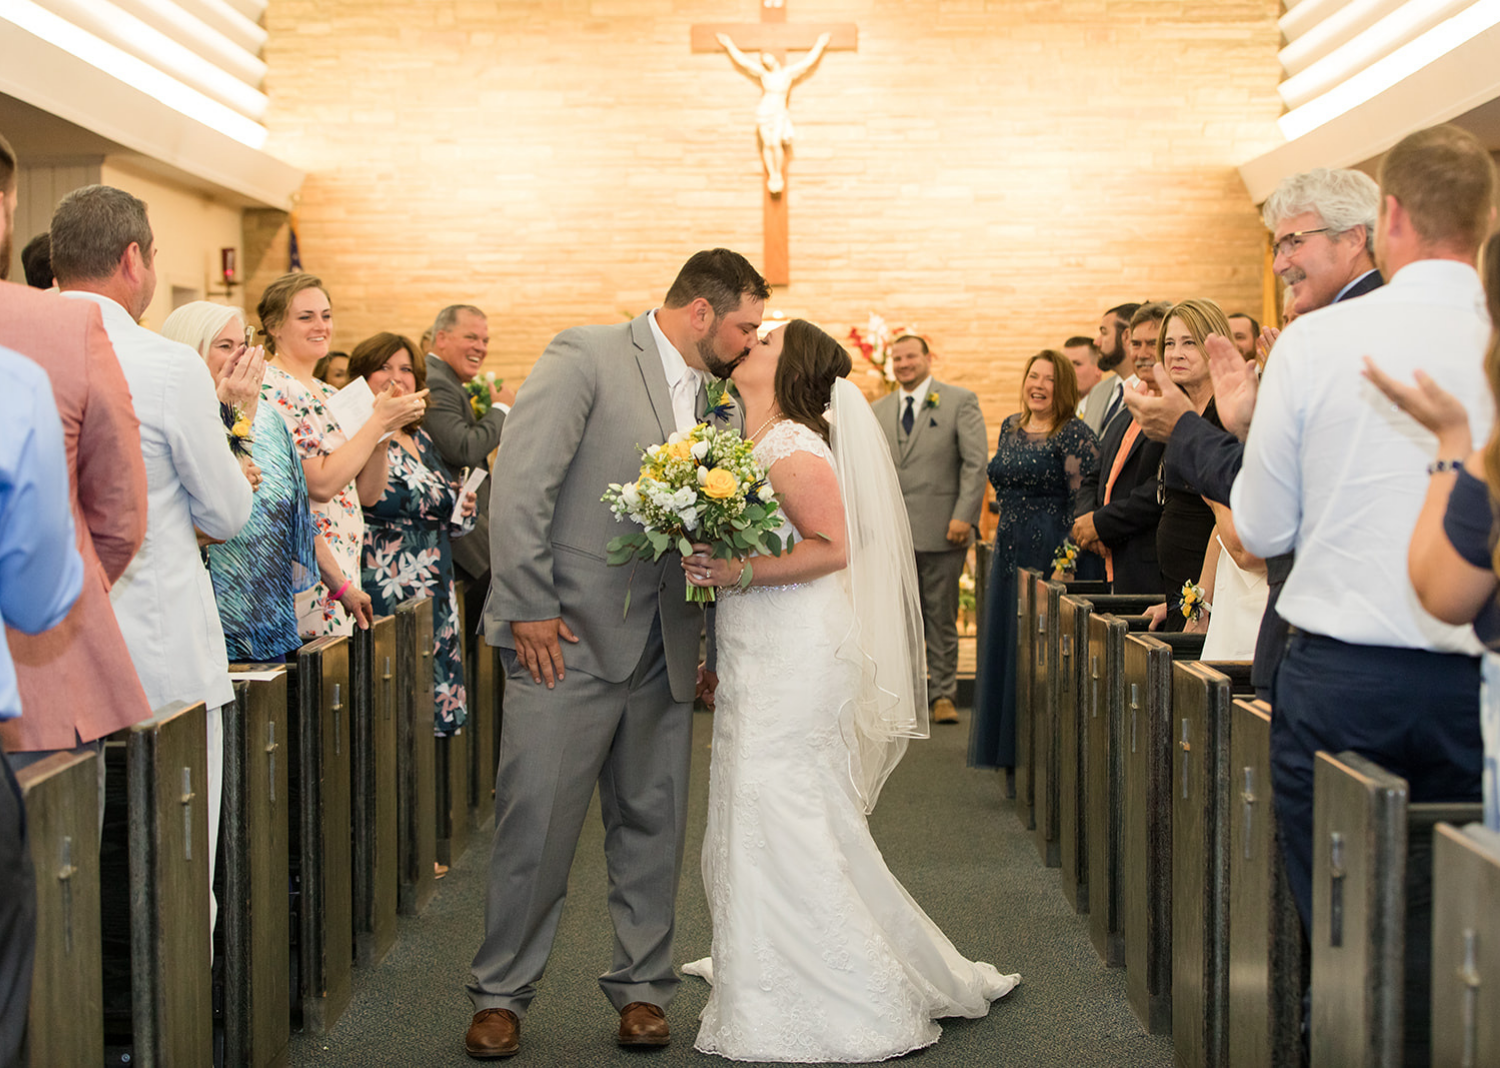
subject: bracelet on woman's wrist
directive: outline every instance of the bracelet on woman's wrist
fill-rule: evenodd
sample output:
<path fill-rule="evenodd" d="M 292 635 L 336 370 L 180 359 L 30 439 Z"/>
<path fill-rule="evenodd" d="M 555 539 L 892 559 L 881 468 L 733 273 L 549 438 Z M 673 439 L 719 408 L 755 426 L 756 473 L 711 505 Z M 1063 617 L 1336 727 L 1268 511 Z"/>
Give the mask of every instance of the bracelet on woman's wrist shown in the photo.
<path fill-rule="evenodd" d="M 335 604 L 339 603 L 352 584 L 352 578 L 346 578 L 343 584 L 336 593 L 331 595 L 327 602 L 330 607 Z"/>
<path fill-rule="evenodd" d="M 1427 466 L 1427 472 L 1430 476 L 1450 472 L 1456 472 L 1462 469 L 1465 461 L 1461 459 L 1439 459 L 1435 460 Z"/>

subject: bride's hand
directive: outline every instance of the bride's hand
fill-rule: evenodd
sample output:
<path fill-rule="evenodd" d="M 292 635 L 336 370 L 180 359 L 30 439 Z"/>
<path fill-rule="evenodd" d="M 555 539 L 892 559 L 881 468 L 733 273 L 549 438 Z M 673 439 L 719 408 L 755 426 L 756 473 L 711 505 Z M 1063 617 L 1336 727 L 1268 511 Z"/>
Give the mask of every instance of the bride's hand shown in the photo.
<path fill-rule="evenodd" d="M 688 582 L 698 587 L 712 587 L 736 585 L 744 568 L 744 561 L 735 559 L 727 560 L 711 557 L 711 546 L 704 544 L 693 544 L 694 554 L 683 558 L 682 565 Z"/>

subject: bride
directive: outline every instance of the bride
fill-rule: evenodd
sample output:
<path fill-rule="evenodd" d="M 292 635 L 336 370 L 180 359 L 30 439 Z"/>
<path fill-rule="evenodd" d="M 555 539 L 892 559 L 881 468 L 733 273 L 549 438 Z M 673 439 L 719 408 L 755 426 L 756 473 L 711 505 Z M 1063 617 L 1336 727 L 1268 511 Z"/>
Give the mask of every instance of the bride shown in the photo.
<path fill-rule="evenodd" d="M 768 333 L 732 373 L 760 459 L 790 523 L 795 549 L 778 557 L 712 560 L 702 545 L 682 563 L 691 583 L 721 587 L 716 619 L 718 673 L 707 828 L 701 866 L 714 928 L 711 957 L 683 967 L 713 983 L 695 1048 L 737 1061 L 865 1062 L 895 1057 L 938 1041 L 940 1016 L 980 1017 L 1020 979 L 962 957 L 888 870 L 865 820 L 911 737 L 927 737 L 922 631 L 908 521 L 886 443 L 866 400 L 845 376 L 852 362 L 840 343 L 808 322 L 796 320 Z M 748 589 L 736 589 L 746 567 L 752 569 Z"/>

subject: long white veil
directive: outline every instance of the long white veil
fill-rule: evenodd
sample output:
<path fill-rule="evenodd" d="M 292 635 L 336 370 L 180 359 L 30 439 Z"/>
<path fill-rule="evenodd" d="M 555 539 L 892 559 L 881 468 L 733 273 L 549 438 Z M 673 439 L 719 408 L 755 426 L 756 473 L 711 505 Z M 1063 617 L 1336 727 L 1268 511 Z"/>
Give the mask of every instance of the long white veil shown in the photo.
<path fill-rule="evenodd" d="M 929 737 L 923 632 L 915 560 L 906 508 L 885 437 L 866 399 L 852 382 L 842 378 L 834 383 L 830 416 L 832 451 L 845 513 L 848 566 L 844 574 L 853 605 L 853 622 L 836 655 L 860 667 L 856 692 L 840 713 L 840 724 L 849 752 L 851 779 L 867 814 L 873 810 L 886 779 L 905 754 L 908 739 Z"/>

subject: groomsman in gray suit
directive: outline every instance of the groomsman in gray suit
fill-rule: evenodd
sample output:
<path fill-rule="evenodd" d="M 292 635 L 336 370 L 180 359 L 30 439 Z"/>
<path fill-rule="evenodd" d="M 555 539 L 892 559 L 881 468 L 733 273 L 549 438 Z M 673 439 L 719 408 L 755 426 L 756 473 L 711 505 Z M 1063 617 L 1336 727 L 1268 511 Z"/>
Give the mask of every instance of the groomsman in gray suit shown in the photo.
<path fill-rule="evenodd" d="M 938 723 L 958 723 L 955 704 L 958 637 L 959 581 L 983 504 L 988 439 L 978 399 L 972 391 L 932 379 L 930 347 L 922 337 L 906 334 L 892 345 L 892 369 L 900 388 L 872 405 L 887 437 L 906 504 L 915 552 L 923 615 L 932 720 Z"/>
<path fill-rule="evenodd" d="M 697 664 L 704 612 L 687 600 L 679 555 L 612 568 L 606 562 L 606 543 L 626 530 L 599 499 L 609 484 L 635 481 L 643 448 L 693 426 L 707 411 L 706 379 L 725 377 L 755 344 L 769 287 L 744 257 L 723 248 L 696 253 L 683 267 L 660 307 L 624 324 L 569 328 L 554 339 L 530 373 L 509 416 L 494 473 L 490 531 L 493 581 L 484 614 L 486 640 L 504 651 L 507 685 L 484 940 L 475 956 L 468 990 L 475 1009 L 465 1046 L 473 1058 L 507 1057 L 518 1050 L 519 1021 L 533 998 L 555 935 L 579 833 L 596 784 L 601 798 L 615 957 L 599 984 L 619 1014 L 619 1044 L 662 1047 L 670 1038 L 664 1011 L 679 983 L 672 966 L 674 915 L 686 823 L 692 700 L 714 682 Z"/>

